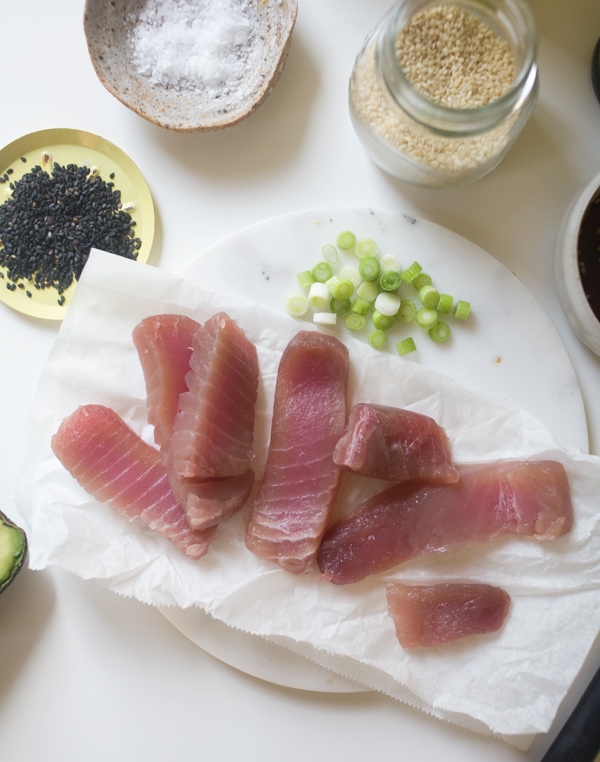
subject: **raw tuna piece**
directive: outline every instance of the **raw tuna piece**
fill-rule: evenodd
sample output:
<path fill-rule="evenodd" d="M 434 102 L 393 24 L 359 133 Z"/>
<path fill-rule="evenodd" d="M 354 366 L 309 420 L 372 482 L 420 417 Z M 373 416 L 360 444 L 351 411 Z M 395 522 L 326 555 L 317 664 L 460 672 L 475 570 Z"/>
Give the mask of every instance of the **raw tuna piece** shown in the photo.
<path fill-rule="evenodd" d="M 342 519 L 328 530 L 319 549 L 318 563 L 324 577 L 337 584 L 347 584 L 359 581 L 372 574 L 382 572 L 422 554 L 440 552 L 488 541 L 509 534 L 530 536 L 536 539 L 553 539 L 570 531 L 573 521 L 573 510 L 566 471 L 561 463 L 546 460 L 533 462 L 521 461 L 459 466 L 460 481 L 446 485 L 426 485 L 407 482 L 394 485 L 369 499 L 351 515 Z"/>
<path fill-rule="evenodd" d="M 52 449 L 59 460 L 86 491 L 100 502 L 107 502 L 111 507 L 131 520 L 138 518 L 151 529 L 163 535 L 189 557 L 197 559 L 206 554 L 215 529 L 200 531 L 190 529 L 183 509 L 173 494 L 158 451 L 144 441 L 111 409 L 101 405 L 84 405 L 64 420 L 52 440 Z"/>
<path fill-rule="evenodd" d="M 178 409 L 179 395 L 188 390 L 185 378 L 189 370 L 193 335 L 199 326 L 198 322 L 184 315 L 170 314 L 160 314 L 143 319 L 133 330 L 132 337 L 140 359 L 145 380 L 147 396 L 148 420 L 154 427 L 154 440 L 160 448 L 169 441 Z"/>
<path fill-rule="evenodd" d="M 224 313 L 217 313 L 195 332 L 189 372 L 186 377 L 188 391 L 181 395 L 170 444 L 172 465 L 176 474 L 184 478 L 203 479 L 219 478 L 243 474 L 250 468 L 253 457 L 254 424 L 259 375 L 257 350 L 234 321 Z"/>
<path fill-rule="evenodd" d="M 335 462 L 365 476 L 396 481 L 425 480 L 431 483 L 450 483 L 458 480 L 458 473 L 452 462 L 448 439 L 443 428 L 432 418 L 412 411 L 386 406 L 360 403 L 351 408 L 347 429 L 337 444 L 334 453 Z"/>
<path fill-rule="evenodd" d="M 317 549 L 326 527 L 339 486 L 341 470 L 332 460 L 333 450 L 344 429 L 347 411 L 346 395 L 349 367 L 348 349 L 338 339 L 313 331 L 300 331 L 289 343 L 281 357 L 276 384 L 270 442 L 264 477 L 255 500 L 246 536 L 247 547 L 256 555 L 272 561 L 293 573 L 307 573 L 313 566 Z"/>
<path fill-rule="evenodd" d="M 189 525 L 194 529 L 205 529 L 216 525 L 220 522 L 230 517 L 242 508 L 251 493 L 255 478 L 254 473 L 251 469 L 240 475 L 216 479 L 196 480 L 170 476 L 170 482 L 175 495 L 184 508 Z"/>
<path fill-rule="evenodd" d="M 485 634 L 497 631 L 503 626 L 510 607 L 510 596 L 501 588 L 479 583 L 444 583 L 429 585 L 408 585 L 398 582 L 389 582 L 386 586 L 388 611 L 394 622 L 397 637 L 402 647 L 407 649 L 445 644 L 469 635 Z"/>

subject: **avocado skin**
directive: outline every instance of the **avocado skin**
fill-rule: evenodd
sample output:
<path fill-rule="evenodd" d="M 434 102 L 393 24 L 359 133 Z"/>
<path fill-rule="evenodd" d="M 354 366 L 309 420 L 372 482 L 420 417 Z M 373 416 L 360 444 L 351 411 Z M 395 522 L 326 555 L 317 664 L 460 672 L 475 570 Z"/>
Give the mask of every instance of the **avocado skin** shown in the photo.
<path fill-rule="evenodd" d="M 0 578 L 0 594 L 10 585 L 24 565 L 27 555 L 27 538 L 25 532 L 13 522 L 0 510 L 0 548 L 4 548 L 0 552 L 0 569 L 2 570 Z"/>

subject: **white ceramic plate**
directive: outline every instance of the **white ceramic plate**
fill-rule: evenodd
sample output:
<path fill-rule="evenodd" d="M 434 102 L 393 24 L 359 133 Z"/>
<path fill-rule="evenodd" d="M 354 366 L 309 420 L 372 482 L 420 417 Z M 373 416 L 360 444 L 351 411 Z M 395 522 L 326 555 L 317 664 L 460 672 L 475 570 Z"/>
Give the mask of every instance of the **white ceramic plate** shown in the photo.
<path fill-rule="evenodd" d="M 322 258 L 322 245 L 335 242 L 338 232 L 350 228 L 359 238 L 372 237 L 383 253 L 393 253 L 406 268 L 416 259 L 431 276 L 439 289 L 472 303 L 472 312 L 465 324 L 449 318 L 454 332 L 449 343 L 437 346 L 415 327 L 398 329 L 396 338 L 414 335 L 418 349 L 410 356 L 414 361 L 447 375 L 480 392 L 508 400 L 542 421 L 561 440 L 570 439 L 586 451 L 589 446 L 586 419 L 577 379 L 566 350 L 547 315 L 519 280 L 493 257 L 469 241 L 433 223 L 403 215 L 370 210 L 313 209 L 269 219 L 238 232 L 218 242 L 187 265 L 181 273 L 206 289 L 231 292 L 277 309 L 284 309 L 285 296 L 296 289 L 296 274 L 311 267 Z M 355 691 L 361 688 L 300 659 L 277 645 L 230 630 L 198 610 L 163 609 L 163 614 L 186 636 L 216 658 L 251 675 L 283 686 L 319 691 Z"/>

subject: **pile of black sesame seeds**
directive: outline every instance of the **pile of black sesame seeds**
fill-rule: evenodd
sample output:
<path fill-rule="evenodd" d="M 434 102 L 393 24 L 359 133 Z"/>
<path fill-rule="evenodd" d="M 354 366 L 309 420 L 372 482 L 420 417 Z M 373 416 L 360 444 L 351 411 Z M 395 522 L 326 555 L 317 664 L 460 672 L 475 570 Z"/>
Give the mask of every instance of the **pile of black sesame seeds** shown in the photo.
<path fill-rule="evenodd" d="M 115 188 L 113 173 L 107 183 L 93 168 L 71 164 L 63 166 L 44 157 L 51 168 L 50 172 L 37 165 L 15 182 L 11 180 L 11 169 L 0 177 L 0 184 L 9 183 L 12 194 L 0 207 L 0 266 L 5 268 L 4 276 L 8 290 L 25 289 L 28 297 L 32 295 L 31 289 L 55 288 L 58 293 L 58 303 L 63 304 L 65 300 L 63 293 L 74 281 L 79 279 L 92 247 L 101 249 L 129 259 L 136 259 L 141 245 L 141 240 L 134 235 L 135 222 L 122 205 L 120 191 Z"/>

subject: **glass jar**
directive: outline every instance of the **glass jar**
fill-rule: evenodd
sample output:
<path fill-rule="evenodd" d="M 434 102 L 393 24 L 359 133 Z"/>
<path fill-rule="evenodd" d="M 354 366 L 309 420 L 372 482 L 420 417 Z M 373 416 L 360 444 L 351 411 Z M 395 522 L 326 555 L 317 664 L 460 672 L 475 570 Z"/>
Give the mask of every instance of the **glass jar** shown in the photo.
<path fill-rule="evenodd" d="M 367 153 L 376 164 L 393 176 L 416 185 L 433 188 L 455 187 L 479 179 L 497 166 L 515 140 L 533 110 L 539 89 L 536 59 L 537 49 L 537 32 L 534 18 L 526 0 L 400 0 L 367 38 L 357 57 L 350 80 L 349 101 L 352 123 Z"/>

